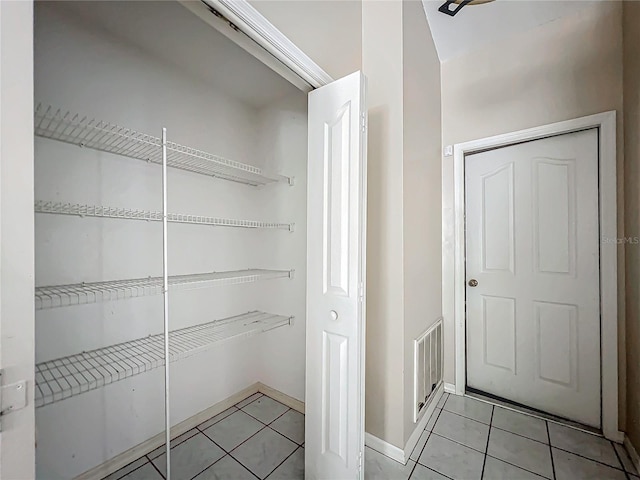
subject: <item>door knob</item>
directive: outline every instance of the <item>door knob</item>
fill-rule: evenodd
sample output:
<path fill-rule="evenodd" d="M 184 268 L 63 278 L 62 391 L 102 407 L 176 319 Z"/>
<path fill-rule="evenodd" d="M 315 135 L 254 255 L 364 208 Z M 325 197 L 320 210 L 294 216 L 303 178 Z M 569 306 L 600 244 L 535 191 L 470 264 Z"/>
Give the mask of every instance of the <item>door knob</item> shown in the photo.
<path fill-rule="evenodd" d="M 336 311 L 335 310 L 331 310 L 330 315 L 331 319 L 335 321 L 336 320 L 338 319 L 338 315 Z"/>
<path fill-rule="evenodd" d="M 478 285 L 478 281 L 475 279 L 470 279 L 468 283 L 469 286 L 472 287 L 476 287 Z"/>

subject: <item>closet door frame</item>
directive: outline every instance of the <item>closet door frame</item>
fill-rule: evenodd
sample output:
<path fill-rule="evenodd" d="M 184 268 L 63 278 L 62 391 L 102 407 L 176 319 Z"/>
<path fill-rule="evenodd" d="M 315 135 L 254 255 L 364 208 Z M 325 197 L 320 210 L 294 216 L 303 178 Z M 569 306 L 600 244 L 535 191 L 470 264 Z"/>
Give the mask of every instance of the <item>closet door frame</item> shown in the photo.
<path fill-rule="evenodd" d="M 220 19 L 211 14 L 206 6 L 185 0 L 178 0 L 187 8 L 210 25 L 215 28 L 303 91 L 307 92 L 331 83 L 334 79 L 281 32 L 274 26 L 246 0 L 202 0 L 210 7 L 222 15 L 225 19 Z"/>
<path fill-rule="evenodd" d="M 35 317 L 34 308 L 34 187 L 33 98 L 34 92 L 33 69 L 33 1 L 0 2 L 0 374 L 1 395 L 0 416 L 0 479 L 35 478 L 35 421 L 34 398 L 35 343 L 34 336 Z"/>

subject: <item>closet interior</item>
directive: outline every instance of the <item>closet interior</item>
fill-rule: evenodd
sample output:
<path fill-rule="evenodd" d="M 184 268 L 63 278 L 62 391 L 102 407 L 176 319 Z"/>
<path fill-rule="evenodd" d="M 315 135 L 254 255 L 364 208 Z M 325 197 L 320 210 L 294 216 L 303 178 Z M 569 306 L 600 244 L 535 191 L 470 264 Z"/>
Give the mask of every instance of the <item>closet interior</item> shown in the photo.
<path fill-rule="evenodd" d="M 161 439 L 165 428 L 165 360 L 170 364 L 169 414 L 174 426 L 259 382 L 293 398 L 304 401 L 305 346 L 307 99 L 305 94 L 178 2 L 43 1 L 35 3 L 35 101 L 36 381 L 37 477 L 50 480 L 76 477 L 153 438 Z M 163 189 L 162 160 L 163 128 L 166 132 L 168 217 L 167 254 L 169 293 L 169 358 L 165 358 L 163 298 Z"/>

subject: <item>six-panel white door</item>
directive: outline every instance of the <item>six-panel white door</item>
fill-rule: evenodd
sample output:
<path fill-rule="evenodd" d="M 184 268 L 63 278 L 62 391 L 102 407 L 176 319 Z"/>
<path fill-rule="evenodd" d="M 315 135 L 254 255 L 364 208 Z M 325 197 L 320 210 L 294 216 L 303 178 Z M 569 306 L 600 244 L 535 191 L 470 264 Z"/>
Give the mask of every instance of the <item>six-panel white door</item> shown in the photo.
<path fill-rule="evenodd" d="M 598 184 L 598 136 L 596 128 L 515 145 L 465 156 L 466 221 L 467 385 L 472 388 L 597 428 L 601 427 Z"/>
<path fill-rule="evenodd" d="M 310 93 L 308 117 L 308 190 L 307 291 L 305 433 L 305 477 L 309 479 L 354 480 L 363 477 L 362 467 L 364 444 L 364 342 L 365 319 L 364 304 L 366 206 L 366 133 L 365 78 L 359 71 Z"/>

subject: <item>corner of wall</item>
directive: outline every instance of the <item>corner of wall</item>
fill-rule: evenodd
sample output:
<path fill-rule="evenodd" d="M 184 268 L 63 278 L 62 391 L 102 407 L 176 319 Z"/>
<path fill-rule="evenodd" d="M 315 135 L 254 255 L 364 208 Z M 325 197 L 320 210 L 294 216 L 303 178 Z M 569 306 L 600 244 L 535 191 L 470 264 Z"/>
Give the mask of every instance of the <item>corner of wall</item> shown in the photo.
<path fill-rule="evenodd" d="M 626 0 L 623 4 L 623 74 L 624 154 L 624 202 L 625 206 L 624 229 L 624 236 L 631 239 L 640 237 L 640 160 L 640 96 L 640 7 L 640 3 Z M 640 299 L 637 294 L 637 286 L 640 281 L 640 245 L 632 243 L 625 244 L 626 316 L 626 353 L 627 357 L 626 426 L 627 435 L 636 452 L 640 451 Z"/>
<path fill-rule="evenodd" d="M 403 117 L 403 272 L 404 316 L 404 428 L 403 439 L 405 444 L 413 437 L 417 425 L 413 420 L 414 382 L 413 341 L 442 316 L 442 243 L 441 226 L 442 222 L 441 169 L 441 80 L 440 63 L 422 2 L 403 2 L 402 23 Z"/>
<path fill-rule="evenodd" d="M 362 69 L 368 80 L 368 106 L 369 114 L 368 141 L 367 298 L 367 350 L 376 353 L 367 355 L 366 374 L 366 432 L 398 448 L 403 448 L 403 342 L 404 338 L 403 245 L 403 164 L 402 55 L 402 2 L 362 2 Z"/>

